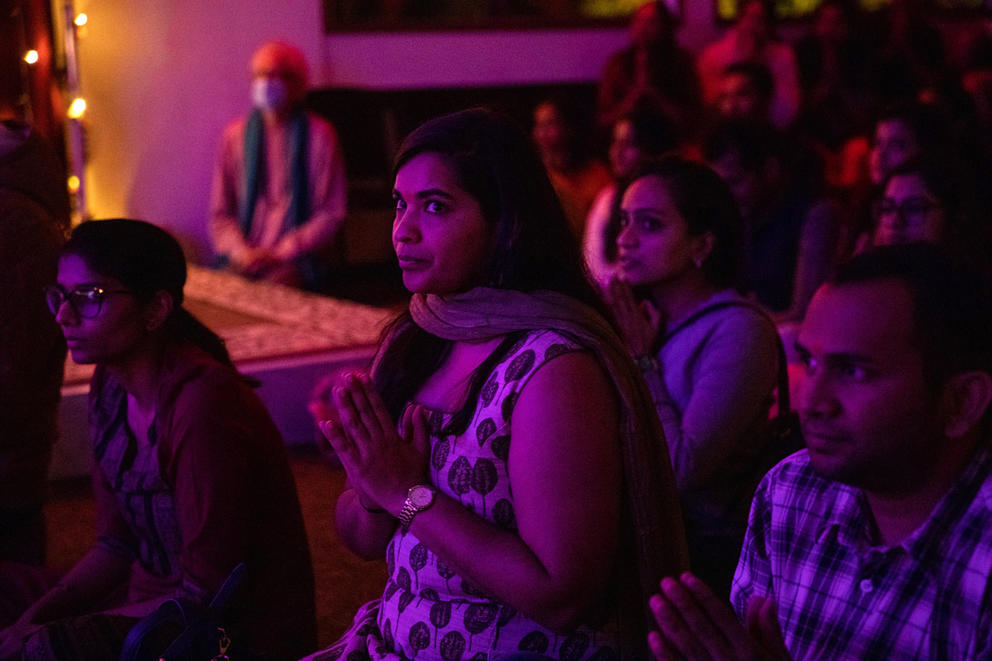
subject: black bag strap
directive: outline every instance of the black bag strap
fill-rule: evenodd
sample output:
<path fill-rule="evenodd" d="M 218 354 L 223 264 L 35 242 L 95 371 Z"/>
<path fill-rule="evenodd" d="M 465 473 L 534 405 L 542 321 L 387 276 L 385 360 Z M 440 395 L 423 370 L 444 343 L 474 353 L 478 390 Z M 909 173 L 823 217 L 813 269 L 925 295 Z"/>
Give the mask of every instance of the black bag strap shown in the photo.
<path fill-rule="evenodd" d="M 202 647 L 205 643 L 209 646 L 207 651 L 212 655 L 217 647 L 217 641 L 228 633 L 222 629 L 228 618 L 233 599 L 242 582 L 246 569 L 245 563 L 239 563 L 228 576 L 211 601 L 203 616 L 188 621 L 185 630 L 161 653 L 160 661 L 193 661 L 200 656 Z M 227 645 L 231 644 L 228 638 Z"/>
<path fill-rule="evenodd" d="M 753 303 L 742 300 L 728 300 L 712 304 L 698 310 L 680 323 L 665 335 L 657 348 L 659 349 L 676 334 L 695 323 L 700 319 L 714 312 L 731 307 L 738 307 L 750 309 L 765 319 L 775 332 L 778 357 L 777 390 L 776 399 L 776 413 L 775 423 L 779 426 L 787 426 L 792 412 L 790 398 L 788 372 L 785 349 L 776 325 L 769 315 L 762 309 Z"/>
<path fill-rule="evenodd" d="M 229 609 L 233 597 L 243 581 L 246 570 L 246 564 L 243 562 L 235 566 L 215 595 L 208 607 L 209 614 L 225 614 Z"/>
<path fill-rule="evenodd" d="M 160 637 L 168 635 L 174 636 L 186 629 L 193 620 L 204 611 L 198 608 L 189 600 L 180 598 L 165 600 L 155 611 L 139 620 L 137 624 L 128 632 L 123 644 L 120 661 L 140 661 L 158 653 L 144 647 L 146 643 L 153 646 L 161 643 Z"/>

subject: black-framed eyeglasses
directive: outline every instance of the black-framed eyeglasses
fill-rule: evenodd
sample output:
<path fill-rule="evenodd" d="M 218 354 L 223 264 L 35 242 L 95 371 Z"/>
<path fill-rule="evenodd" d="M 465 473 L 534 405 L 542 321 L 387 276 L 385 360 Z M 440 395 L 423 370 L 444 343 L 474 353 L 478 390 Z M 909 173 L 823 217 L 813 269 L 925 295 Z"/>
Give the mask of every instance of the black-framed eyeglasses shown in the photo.
<path fill-rule="evenodd" d="M 68 292 L 59 285 L 52 285 L 45 288 L 45 296 L 48 307 L 52 314 L 56 315 L 64 302 L 68 301 L 74 312 L 82 318 L 93 318 L 99 315 L 104 298 L 110 294 L 134 294 L 130 291 L 121 289 L 115 290 L 108 290 L 96 285 L 84 285 L 76 287 Z"/>
<path fill-rule="evenodd" d="M 929 212 L 941 206 L 940 204 L 921 196 L 907 198 L 899 202 L 891 198 L 885 198 L 876 203 L 873 212 L 876 220 L 880 221 L 888 217 L 897 216 L 906 223 L 915 224 L 924 220 Z"/>

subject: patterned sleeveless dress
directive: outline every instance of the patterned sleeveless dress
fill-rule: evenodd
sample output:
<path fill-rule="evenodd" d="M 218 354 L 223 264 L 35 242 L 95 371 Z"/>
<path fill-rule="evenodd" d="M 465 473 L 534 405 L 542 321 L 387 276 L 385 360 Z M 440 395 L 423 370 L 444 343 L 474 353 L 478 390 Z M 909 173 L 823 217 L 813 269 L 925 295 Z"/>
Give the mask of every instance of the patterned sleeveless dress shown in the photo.
<path fill-rule="evenodd" d="M 350 630 L 335 645 L 310 657 L 307 661 L 357 661 L 369 659 L 396 661 L 406 659 L 449 661 L 496 661 L 520 652 L 534 652 L 565 661 L 604 661 L 618 658 L 615 619 L 606 617 L 602 629 L 582 628 L 565 635 L 556 634 L 517 612 L 513 607 L 496 601 L 452 571 L 412 534 L 397 529 L 387 547 L 388 581 L 382 598 L 361 607 Z M 496 366 L 482 389 L 472 421 L 463 435 L 447 436 L 440 433 L 451 414 L 435 412 L 429 416 L 431 441 L 430 478 L 437 489 L 502 529 L 517 531 L 507 467 L 511 437 L 510 420 L 515 402 L 531 376 L 548 361 L 564 353 L 582 349 L 573 340 L 553 331 L 531 331 L 513 346 L 503 361 Z"/>

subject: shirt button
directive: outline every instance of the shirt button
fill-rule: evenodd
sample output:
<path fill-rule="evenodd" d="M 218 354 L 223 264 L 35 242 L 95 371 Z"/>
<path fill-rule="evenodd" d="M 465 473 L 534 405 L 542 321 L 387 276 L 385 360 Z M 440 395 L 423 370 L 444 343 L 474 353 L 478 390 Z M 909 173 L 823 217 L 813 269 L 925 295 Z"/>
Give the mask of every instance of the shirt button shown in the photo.
<path fill-rule="evenodd" d="M 859 586 L 861 591 L 866 594 L 870 593 L 874 590 L 874 586 L 872 580 L 868 578 L 861 580 Z"/>

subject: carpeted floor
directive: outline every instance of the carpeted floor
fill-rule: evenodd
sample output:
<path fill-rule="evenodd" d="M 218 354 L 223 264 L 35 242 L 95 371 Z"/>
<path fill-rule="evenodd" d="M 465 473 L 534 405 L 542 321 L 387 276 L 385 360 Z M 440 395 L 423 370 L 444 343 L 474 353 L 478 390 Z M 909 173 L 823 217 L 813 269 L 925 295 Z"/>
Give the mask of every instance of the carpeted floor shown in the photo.
<path fill-rule="evenodd" d="M 385 563 L 381 561 L 369 562 L 359 559 L 342 546 L 337 538 L 333 520 L 334 504 L 344 485 L 344 471 L 338 467 L 333 467 L 313 450 L 306 449 L 291 451 L 290 463 L 295 476 L 309 540 L 315 573 L 319 644 L 323 647 L 329 646 L 349 625 L 358 606 L 380 595 L 386 580 Z M 88 483 L 84 478 L 54 484 L 51 501 L 46 507 L 49 546 L 48 551 L 48 566 L 66 569 L 82 556 L 95 538 L 95 510 Z"/>

